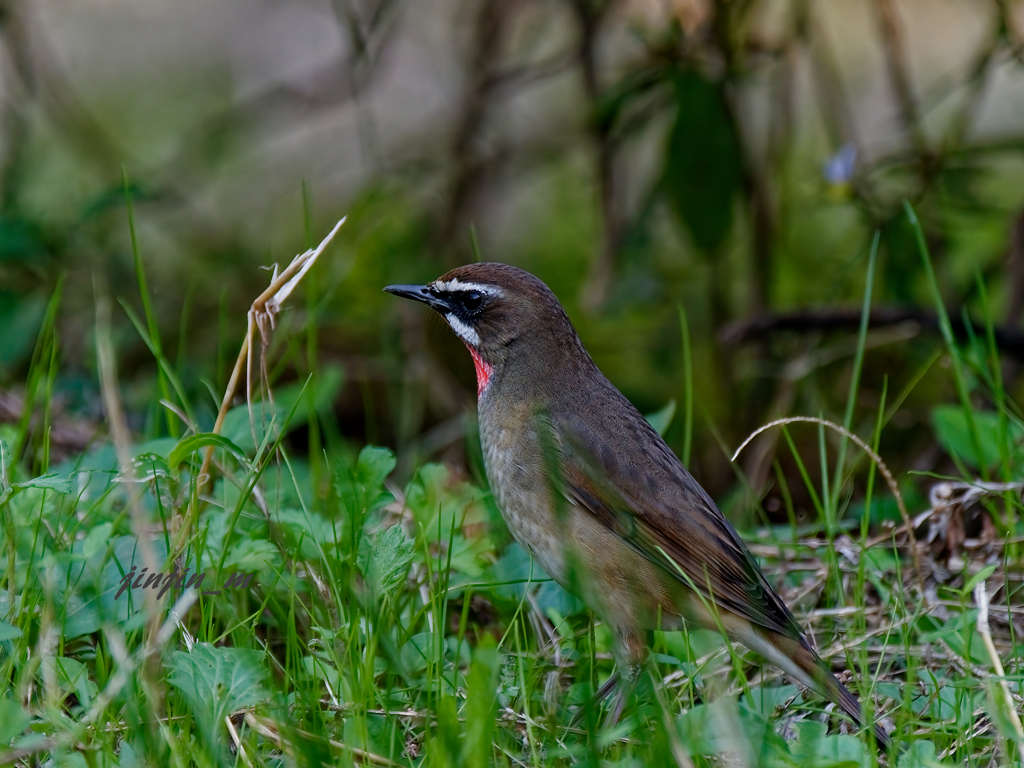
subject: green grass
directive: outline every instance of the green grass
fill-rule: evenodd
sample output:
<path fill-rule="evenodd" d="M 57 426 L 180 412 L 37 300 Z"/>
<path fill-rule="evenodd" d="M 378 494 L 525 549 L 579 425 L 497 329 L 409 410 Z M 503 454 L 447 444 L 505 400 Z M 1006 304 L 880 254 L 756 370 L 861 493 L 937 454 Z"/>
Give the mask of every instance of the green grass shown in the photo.
<path fill-rule="evenodd" d="M 160 380 L 149 423 L 168 427 L 130 446 L 133 466 L 123 469 L 110 442 L 51 467 L 44 421 L 2 426 L 0 643 L 0 764 L 168 766 L 360 764 L 418 766 L 664 765 L 871 766 L 881 760 L 867 734 L 851 735 L 825 702 L 789 684 L 752 654 L 710 632 L 655 633 L 649 667 L 617 728 L 605 729 L 591 694 L 612 672 L 610 636 L 578 602 L 538 571 L 521 548 L 509 542 L 490 492 L 438 463 L 420 466 L 403 489 L 387 481 L 396 463 L 389 449 L 369 446 L 351 454 L 335 439 L 328 408 L 342 373 L 317 364 L 315 312 L 286 351 L 305 364 L 302 383 L 275 389 L 274 403 L 258 403 L 255 430 L 244 405 L 230 412 L 220 438 L 196 432 L 157 401 L 166 399 L 193 424 L 197 412 L 159 340 L 147 300 L 144 317 L 131 320 L 153 353 Z M 820 428 L 816 456 L 801 456 L 793 436 L 814 426 L 785 426 L 785 442 L 824 524 L 800 525 L 790 507 L 790 524 L 747 533 L 764 570 L 837 670 L 850 670 L 849 686 L 893 727 L 899 767 L 1020 765 L 1020 745 L 1006 695 L 1019 707 L 1022 649 L 1010 616 L 1020 615 L 1020 488 L 993 487 L 974 508 L 989 527 L 977 546 L 959 548 L 951 560 L 938 550 L 944 539 L 921 543 L 919 573 L 901 522 L 891 523 L 893 498 L 862 451 Z M 922 375 L 954 377 L 961 400 L 933 412 L 935 438 L 968 477 L 1021 481 L 1022 413 L 1002 389 L 1000 365 L 991 337 L 957 342 L 944 328 L 949 369 L 928 365 Z M 151 590 L 116 595 L 125 572 L 146 565 L 139 526 L 160 571 L 187 511 L 196 513 L 177 567 L 205 572 L 204 594 L 172 589 L 159 602 Z M 62 295 L 55 292 L 25 386 L 31 409 L 48 415 L 59 342 L 52 323 Z M 867 412 L 857 406 L 858 376 L 854 376 L 840 421 L 876 450 L 909 390 Z M 990 630 L 1006 677 L 999 680 L 979 630 L 972 590 L 984 580 L 992 599 Z M 689 452 L 693 413 L 689 354 L 685 378 L 683 451 Z M 200 490 L 196 475 L 208 445 L 215 446 L 215 485 Z M 300 423 L 313 425 L 306 444 L 295 446 L 288 436 Z M 855 371 L 864 357 L 866 324 L 860 331 Z M 852 495 L 857 477 L 867 479 L 867 496 Z M 777 475 L 788 505 L 791 493 L 781 470 Z M 253 573 L 244 588 L 224 584 Z"/>

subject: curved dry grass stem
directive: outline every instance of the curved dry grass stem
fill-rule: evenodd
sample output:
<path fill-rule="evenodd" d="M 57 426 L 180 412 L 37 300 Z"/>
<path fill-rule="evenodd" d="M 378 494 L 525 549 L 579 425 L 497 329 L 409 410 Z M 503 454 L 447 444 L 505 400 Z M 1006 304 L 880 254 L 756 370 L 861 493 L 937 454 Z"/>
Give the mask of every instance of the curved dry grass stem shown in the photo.
<path fill-rule="evenodd" d="M 893 475 L 881 457 L 864 441 L 855 434 L 835 423 L 819 417 L 801 416 L 792 416 L 775 420 L 762 426 L 750 434 L 736 450 L 730 460 L 735 462 L 738 456 L 751 441 L 761 434 L 772 428 L 792 423 L 813 423 L 827 427 L 849 439 L 862 449 L 875 464 L 886 481 L 895 498 L 910 543 L 911 553 L 916 578 L 921 595 L 926 596 L 922 568 L 912 522 L 897 484 Z"/>
<path fill-rule="evenodd" d="M 259 329 L 265 349 L 267 341 L 267 323 L 272 329 L 275 315 L 279 312 L 283 303 L 323 252 L 345 222 L 347 217 L 342 217 L 315 249 L 310 249 L 296 256 L 282 273 L 278 274 L 276 268 L 270 285 L 253 302 L 247 316 L 247 331 L 222 400 L 212 433 L 219 434 L 234 398 L 244 365 L 246 372 L 246 400 L 250 410 L 250 423 L 253 419 L 250 399 L 252 339 Z M 187 539 L 199 495 L 197 491 L 186 513 L 172 552 L 176 556 Z M 197 480 L 198 491 L 213 481 L 210 470 L 214 447 L 208 446 Z M 265 359 L 261 359 L 261 365 L 265 372 Z"/>

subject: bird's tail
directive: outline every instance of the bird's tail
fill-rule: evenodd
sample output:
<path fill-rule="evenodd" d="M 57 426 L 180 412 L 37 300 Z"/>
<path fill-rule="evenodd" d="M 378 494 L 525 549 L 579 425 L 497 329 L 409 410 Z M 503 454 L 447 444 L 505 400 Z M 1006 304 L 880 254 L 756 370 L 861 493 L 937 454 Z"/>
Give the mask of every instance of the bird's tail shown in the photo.
<path fill-rule="evenodd" d="M 859 725 L 865 725 L 860 701 L 833 674 L 825 663 L 803 638 L 796 639 L 773 633 L 771 637 L 766 637 L 751 627 L 752 637 L 742 637 L 742 642 L 764 656 L 802 684 L 835 703 L 843 712 Z M 876 724 L 874 730 L 876 742 L 880 750 L 887 752 L 892 741 L 881 726 Z"/>

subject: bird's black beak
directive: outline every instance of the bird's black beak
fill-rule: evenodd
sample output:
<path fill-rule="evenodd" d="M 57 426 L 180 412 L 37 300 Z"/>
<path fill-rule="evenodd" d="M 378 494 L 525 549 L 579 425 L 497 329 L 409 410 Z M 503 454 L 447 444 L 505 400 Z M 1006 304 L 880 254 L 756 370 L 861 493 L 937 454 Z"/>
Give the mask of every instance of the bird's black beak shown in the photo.
<path fill-rule="evenodd" d="M 428 286 L 406 285 L 392 285 L 384 288 L 384 291 L 398 296 L 422 302 L 439 311 L 446 311 L 450 309 L 447 303 L 432 290 Z"/>

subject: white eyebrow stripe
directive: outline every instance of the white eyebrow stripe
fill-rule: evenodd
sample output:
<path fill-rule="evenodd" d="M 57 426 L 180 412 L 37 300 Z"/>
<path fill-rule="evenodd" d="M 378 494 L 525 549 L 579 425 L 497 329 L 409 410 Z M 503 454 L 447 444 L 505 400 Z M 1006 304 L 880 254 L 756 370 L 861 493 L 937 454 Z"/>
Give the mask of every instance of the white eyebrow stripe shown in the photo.
<path fill-rule="evenodd" d="M 488 296 L 497 297 L 505 296 L 503 291 L 495 286 L 466 282 L 462 282 L 457 279 L 452 279 L 445 281 L 439 280 L 435 281 L 431 284 L 434 289 L 441 291 L 476 291 Z"/>
<path fill-rule="evenodd" d="M 463 322 L 453 313 L 448 313 L 444 316 L 455 333 L 467 343 L 475 347 L 480 346 L 480 340 L 479 336 L 475 330 Z"/>

